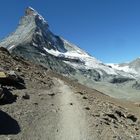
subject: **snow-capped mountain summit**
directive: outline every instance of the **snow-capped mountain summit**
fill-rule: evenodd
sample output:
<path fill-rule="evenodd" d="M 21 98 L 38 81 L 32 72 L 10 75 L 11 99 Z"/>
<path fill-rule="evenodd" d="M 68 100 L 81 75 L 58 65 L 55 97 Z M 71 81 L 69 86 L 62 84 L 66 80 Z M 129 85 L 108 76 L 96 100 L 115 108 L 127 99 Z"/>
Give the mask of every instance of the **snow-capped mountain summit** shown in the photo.
<path fill-rule="evenodd" d="M 63 62 L 68 63 L 66 64 L 70 65 L 75 68 L 86 69 L 98 69 L 98 70 L 101 74 L 103 70 L 104 71 L 108 74 L 115 74 L 117 73 L 113 69 L 102 63 L 102 62 L 91 56 L 87 53 L 75 45 L 67 41 L 61 37 L 55 35 L 49 30 L 49 26 L 48 23 L 37 11 L 30 7 L 28 7 L 25 11 L 25 16 L 21 19 L 18 27 L 15 32 L 2 41 L 1 40 L 0 45 L 5 47 L 11 52 L 16 48 L 20 46 L 25 46 L 30 45 L 30 48 L 35 48 L 39 50 L 40 54 L 44 56 L 49 54 L 64 60 Z M 70 60 L 72 61 L 67 61 Z M 75 63 L 78 62 L 80 63 Z"/>
<path fill-rule="evenodd" d="M 50 31 L 48 23 L 37 11 L 30 7 L 25 9 L 25 15 L 21 19 L 17 28 L 14 32 L 0 42 L 0 46 L 7 48 L 12 54 L 21 56 L 37 64 L 41 65 L 66 76 L 72 79 L 77 80 L 81 83 L 91 87 L 94 87 L 97 83 L 97 89 L 102 90 L 101 85 L 99 87 L 98 84 L 105 84 L 105 89 L 103 85 L 103 91 L 106 92 L 107 86 L 111 86 L 107 83 L 114 84 L 120 84 L 128 82 L 135 81 L 136 77 L 137 77 L 137 73 L 133 73 L 130 71 L 125 71 L 121 69 L 117 69 L 114 67 L 103 63 L 99 60 L 93 57 L 79 47 L 73 44 L 61 37 L 56 35 Z M 111 91 L 112 94 L 112 88 Z"/>

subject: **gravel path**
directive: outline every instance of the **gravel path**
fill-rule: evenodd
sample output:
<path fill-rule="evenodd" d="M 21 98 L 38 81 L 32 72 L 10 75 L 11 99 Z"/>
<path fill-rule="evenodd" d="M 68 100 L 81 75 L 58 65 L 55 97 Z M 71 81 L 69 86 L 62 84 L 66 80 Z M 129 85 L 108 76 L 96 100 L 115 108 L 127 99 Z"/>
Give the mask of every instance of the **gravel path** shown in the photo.
<path fill-rule="evenodd" d="M 35 119 L 34 120 L 28 128 L 27 128 L 19 139 L 22 140 L 55 140 L 93 140 L 93 137 L 90 139 L 87 130 L 88 130 L 87 125 L 86 119 L 86 115 L 84 111 L 72 89 L 68 86 L 62 81 L 61 80 L 57 80 L 57 87 L 54 91 L 55 95 L 52 94 L 52 98 L 51 96 L 50 99 L 49 103 L 44 101 L 42 103 L 41 108 L 47 111 L 43 112 L 39 112 L 41 113 L 39 118 Z M 48 104 L 52 104 L 53 106 L 52 107 L 48 107 L 47 103 Z M 44 93 L 45 95 L 45 90 Z"/>
<path fill-rule="evenodd" d="M 71 89 L 61 81 L 59 81 L 60 85 L 60 91 L 62 95 L 60 98 L 60 121 L 58 125 L 58 133 L 56 135 L 56 140 L 89 140 L 87 130 L 88 130 L 87 125 L 85 113 L 82 108 L 82 107 L 79 102 L 76 98 Z"/>

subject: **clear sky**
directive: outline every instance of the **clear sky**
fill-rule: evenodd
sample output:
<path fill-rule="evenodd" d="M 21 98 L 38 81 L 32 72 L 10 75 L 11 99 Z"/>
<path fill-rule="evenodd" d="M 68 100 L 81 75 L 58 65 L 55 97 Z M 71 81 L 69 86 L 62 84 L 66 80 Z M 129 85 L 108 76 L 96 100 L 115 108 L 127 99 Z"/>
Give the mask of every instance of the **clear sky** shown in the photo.
<path fill-rule="evenodd" d="M 114 63 L 126 62 L 134 59 L 140 56 L 140 0 L 0 0 L 0 39 L 6 36 L 15 30 L 18 24 L 20 17 L 24 15 L 24 11 L 27 6 L 30 6 L 37 10 L 48 22 L 50 26 L 50 28 L 55 34 L 60 35 L 66 39 L 79 46 L 88 52 L 95 57 L 105 62 Z"/>

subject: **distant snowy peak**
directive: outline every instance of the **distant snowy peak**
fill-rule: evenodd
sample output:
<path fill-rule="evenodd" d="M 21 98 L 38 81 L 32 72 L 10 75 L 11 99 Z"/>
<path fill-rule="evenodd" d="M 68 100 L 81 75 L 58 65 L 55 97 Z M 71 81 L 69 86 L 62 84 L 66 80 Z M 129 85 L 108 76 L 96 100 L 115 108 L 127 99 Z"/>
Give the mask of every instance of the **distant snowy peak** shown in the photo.
<path fill-rule="evenodd" d="M 106 64 L 117 70 L 123 71 L 129 73 L 135 74 L 139 76 L 140 76 L 140 58 L 138 58 L 130 62 L 118 64 Z"/>
<path fill-rule="evenodd" d="M 129 67 L 129 65 L 124 64 L 126 65 L 122 64 L 124 65 L 118 64 L 113 64 L 109 63 L 111 64 L 106 64 L 110 66 L 114 69 L 121 71 L 128 72 L 126 73 L 138 74 L 138 72 L 134 69 Z"/>

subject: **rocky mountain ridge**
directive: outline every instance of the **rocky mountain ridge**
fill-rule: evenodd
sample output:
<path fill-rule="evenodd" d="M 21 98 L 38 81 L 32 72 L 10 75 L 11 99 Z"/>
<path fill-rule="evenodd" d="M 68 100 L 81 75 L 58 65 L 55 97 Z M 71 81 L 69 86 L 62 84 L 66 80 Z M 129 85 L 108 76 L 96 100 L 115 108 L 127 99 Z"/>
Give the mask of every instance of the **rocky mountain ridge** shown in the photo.
<path fill-rule="evenodd" d="M 16 30 L 16 31 L 0 42 L 0 46 L 7 48 L 11 53 L 11 54 L 20 56 L 37 64 L 39 64 L 63 75 L 75 80 L 92 88 L 96 88 L 103 91 L 107 94 L 112 95 L 112 89 L 115 94 L 116 92 L 116 88 L 118 85 L 128 90 L 128 86 L 133 89 L 135 84 L 139 85 L 137 78 L 137 74 L 135 73 L 127 72 L 113 68 L 105 64 L 93 57 L 88 54 L 75 45 L 58 36 L 54 34 L 49 30 L 49 26 L 47 21 L 36 11 L 32 7 L 28 7 L 25 12 L 25 14 L 20 21 L 19 25 Z M 112 88 L 111 92 L 107 89 L 111 87 Z M 122 92 L 124 90 L 124 89 L 120 91 Z"/>

